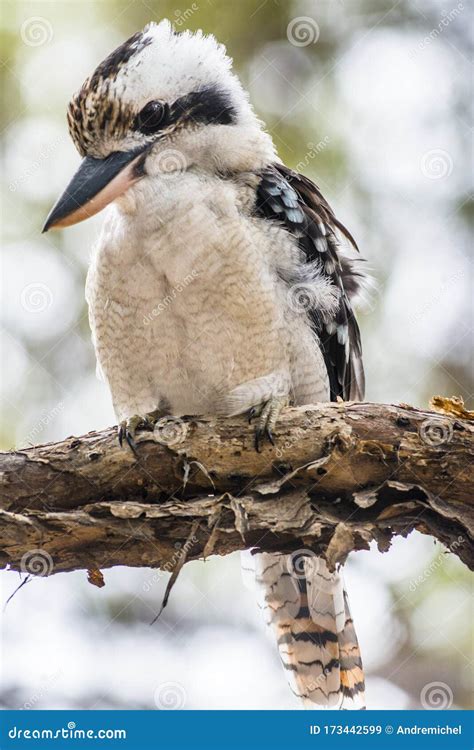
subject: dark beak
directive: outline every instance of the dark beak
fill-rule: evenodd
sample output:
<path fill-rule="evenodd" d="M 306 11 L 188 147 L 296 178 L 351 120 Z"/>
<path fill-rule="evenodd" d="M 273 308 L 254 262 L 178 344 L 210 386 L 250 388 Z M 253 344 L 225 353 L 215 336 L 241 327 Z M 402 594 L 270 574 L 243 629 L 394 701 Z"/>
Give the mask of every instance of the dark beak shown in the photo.
<path fill-rule="evenodd" d="M 146 156 L 145 152 L 149 147 L 148 143 L 146 146 L 127 152 L 115 152 L 103 159 L 98 159 L 88 156 L 84 158 L 78 170 L 65 190 L 50 212 L 44 225 L 43 232 L 47 232 L 50 228 L 70 226 L 94 215 L 129 188 L 134 183 L 144 175 L 143 166 Z"/>

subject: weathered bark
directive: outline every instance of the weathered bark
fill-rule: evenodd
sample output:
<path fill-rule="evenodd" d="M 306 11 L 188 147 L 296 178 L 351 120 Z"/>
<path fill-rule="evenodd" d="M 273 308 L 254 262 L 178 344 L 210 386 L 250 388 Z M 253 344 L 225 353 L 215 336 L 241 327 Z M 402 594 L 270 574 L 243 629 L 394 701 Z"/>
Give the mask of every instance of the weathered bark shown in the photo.
<path fill-rule="evenodd" d="M 393 534 L 405 536 L 413 529 L 433 535 L 469 566 L 474 569 L 474 520 L 472 484 L 473 425 L 459 401 L 441 401 L 442 414 L 407 407 L 360 403 L 327 404 L 286 410 L 275 431 L 276 448 L 266 445 L 260 454 L 254 450 L 253 429 L 242 417 L 228 419 L 197 417 L 165 420 L 152 432 L 138 434 L 138 458 L 128 449 L 119 448 L 115 428 L 0 455 L 0 566 L 41 574 L 86 568 L 92 571 L 92 582 L 101 585 L 99 569 L 117 565 L 161 567 L 169 571 L 184 561 L 251 547 L 289 552 L 305 548 L 325 556 L 331 566 L 345 560 L 350 550 L 365 549 L 373 539 L 381 551 L 388 549 Z"/>

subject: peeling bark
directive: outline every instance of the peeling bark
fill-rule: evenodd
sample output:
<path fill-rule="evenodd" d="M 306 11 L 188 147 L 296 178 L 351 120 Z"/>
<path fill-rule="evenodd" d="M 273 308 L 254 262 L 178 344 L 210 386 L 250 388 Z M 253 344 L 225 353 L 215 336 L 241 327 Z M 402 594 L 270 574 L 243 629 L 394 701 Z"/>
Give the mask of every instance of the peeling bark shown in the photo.
<path fill-rule="evenodd" d="M 474 566 L 474 519 L 472 486 L 473 416 L 459 401 L 438 398 L 431 403 L 438 412 L 417 410 L 412 407 L 363 403 L 322 404 L 286 410 L 275 431 L 276 448 L 266 444 L 261 453 L 255 453 L 253 430 L 242 417 L 227 419 L 204 417 L 165 418 L 151 431 L 138 433 L 138 457 L 119 447 L 115 428 L 53 443 L 0 454 L 0 566 L 41 575 L 87 568 L 92 584 L 103 585 L 99 570 L 116 565 L 159 567 L 172 572 L 186 559 L 190 560 L 252 547 L 267 551 L 309 549 L 326 557 L 331 568 L 343 561 L 352 550 L 367 549 L 373 539 L 382 552 L 389 548 L 393 535 L 406 536 L 414 529 L 436 537 L 473 570 Z"/>

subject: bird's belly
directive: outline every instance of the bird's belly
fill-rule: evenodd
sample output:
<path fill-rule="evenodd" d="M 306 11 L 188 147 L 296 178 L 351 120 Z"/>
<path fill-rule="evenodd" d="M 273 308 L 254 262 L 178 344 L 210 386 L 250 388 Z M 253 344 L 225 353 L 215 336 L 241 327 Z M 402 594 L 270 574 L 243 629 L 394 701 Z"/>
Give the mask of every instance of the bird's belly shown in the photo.
<path fill-rule="evenodd" d="M 136 272 L 132 288 L 126 274 L 119 287 L 104 278 L 95 295 L 89 293 L 90 315 L 96 351 L 101 368 L 108 382 L 118 418 L 149 412 L 160 406 L 175 414 L 213 413 L 224 396 L 238 385 L 277 371 L 288 370 L 289 354 L 289 336 L 276 299 L 256 288 L 240 288 L 239 283 L 215 284 L 193 278 L 171 287 L 169 281 L 157 275 L 153 280 L 153 295 L 147 294 L 147 282 L 137 283 Z"/>
<path fill-rule="evenodd" d="M 174 414 L 214 413 L 224 396 L 238 385 L 286 367 L 286 332 L 283 326 L 278 327 L 270 309 L 251 312 L 246 301 L 227 297 L 224 304 L 218 288 L 205 295 L 189 293 L 180 299 L 175 299 L 149 323 L 151 336 L 157 347 L 152 377 L 161 397 Z"/>
<path fill-rule="evenodd" d="M 279 277 L 271 260 L 275 239 L 243 221 L 215 222 L 208 216 L 207 233 L 202 233 L 203 211 L 189 211 L 182 222 L 173 221 L 163 229 L 158 228 L 144 237 L 115 215 L 107 226 L 88 275 L 87 293 L 93 339 L 99 364 L 109 384 L 116 413 L 119 419 L 163 408 L 174 414 L 215 413 L 232 389 L 259 378 L 287 384 L 294 404 L 327 399 L 327 372 L 307 317 L 296 312 L 288 304 L 288 288 Z"/>

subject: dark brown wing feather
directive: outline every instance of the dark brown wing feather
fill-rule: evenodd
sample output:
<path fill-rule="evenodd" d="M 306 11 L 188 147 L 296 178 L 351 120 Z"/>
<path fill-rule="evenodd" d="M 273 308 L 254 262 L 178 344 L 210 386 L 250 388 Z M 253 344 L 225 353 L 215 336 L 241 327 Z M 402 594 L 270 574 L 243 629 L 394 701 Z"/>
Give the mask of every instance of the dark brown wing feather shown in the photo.
<path fill-rule="evenodd" d="M 339 309 L 331 320 L 322 321 L 317 309 L 309 311 L 311 321 L 318 334 L 328 371 L 332 401 L 339 397 L 345 400 L 363 400 L 365 384 L 359 328 L 351 304 L 351 298 L 359 290 L 362 273 L 354 262 L 339 250 L 336 233 L 340 231 L 357 251 L 356 241 L 346 228 L 336 218 L 331 208 L 316 185 L 310 179 L 276 162 L 263 170 L 257 192 L 257 214 L 282 224 L 296 237 L 309 263 L 317 262 L 331 281 L 340 291 L 340 302 Z"/>

